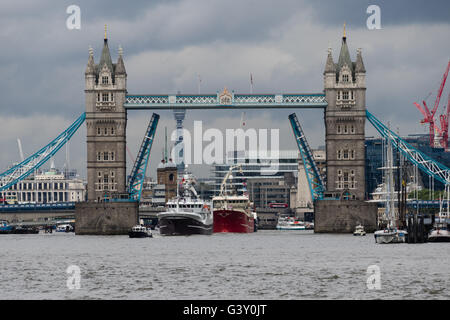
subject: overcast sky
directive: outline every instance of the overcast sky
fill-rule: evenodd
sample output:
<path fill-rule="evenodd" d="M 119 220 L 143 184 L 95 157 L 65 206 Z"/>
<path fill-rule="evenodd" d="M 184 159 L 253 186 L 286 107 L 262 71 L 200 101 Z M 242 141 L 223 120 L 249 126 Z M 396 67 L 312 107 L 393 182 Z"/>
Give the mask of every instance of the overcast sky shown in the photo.
<path fill-rule="evenodd" d="M 254 92 L 295 92 L 302 93 L 323 91 L 323 73 L 328 47 L 332 48 L 335 62 L 339 55 L 343 22 L 347 24 L 348 45 L 354 61 L 357 48 L 361 48 L 367 72 L 367 106 L 379 119 L 406 134 L 428 132 L 420 123 L 421 115 L 413 105 L 413 101 L 421 101 L 431 93 L 427 103 L 432 106 L 450 55 L 450 0 L 410 1 L 320 0 L 245 0 L 77 1 L 2 0 L 0 4 L 0 107 L 0 166 L 1 170 L 20 159 L 16 139 L 21 138 L 25 156 L 32 154 L 59 134 L 84 111 L 84 74 L 90 44 L 94 49 L 94 56 L 97 64 L 103 43 L 104 24 L 108 24 L 108 35 L 112 58 L 116 62 L 118 46 L 123 46 L 129 93 L 197 93 L 197 76 L 202 78 L 201 93 L 214 93 L 226 87 L 238 93 L 247 93 L 250 89 L 250 73 L 254 74 Z M 279 128 L 281 149 L 296 149 L 287 116 L 292 110 L 270 111 L 247 111 L 246 128 Z M 241 111 L 220 111 L 198 112 L 188 111 L 185 122 L 187 130 L 191 128 L 194 120 L 203 120 L 204 128 L 236 128 L 240 126 Z M 323 112 L 312 110 L 298 110 L 297 114 L 313 148 L 324 144 Z M 130 111 L 128 115 L 127 144 L 135 157 L 152 111 Z M 85 176 L 86 168 L 85 125 L 69 142 L 70 166 Z M 151 157 L 150 175 L 155 176 L 155 168 L 161 159 L 164 126 L 171 132 L 175 125 L 171 111 L 160 112 L 161 119 Z M 81 7 L 81 30 L 66 29 L 66 8 L 73 3 Z M 369 30 L 366 26 L 367 8 L 372 3 L 381 7 L 381 30 Z M 444 91 L 438 113 L 442 113 L 449 92 L 450 82 Z M 56 165 L 61 168 L 66 160 L 63 149 L 56 158 Z M 193 172 L 207 176 L 208 171 L 192 166 Z M 366 136 L 376 135 L 375 130 L 366 124 Z"/>

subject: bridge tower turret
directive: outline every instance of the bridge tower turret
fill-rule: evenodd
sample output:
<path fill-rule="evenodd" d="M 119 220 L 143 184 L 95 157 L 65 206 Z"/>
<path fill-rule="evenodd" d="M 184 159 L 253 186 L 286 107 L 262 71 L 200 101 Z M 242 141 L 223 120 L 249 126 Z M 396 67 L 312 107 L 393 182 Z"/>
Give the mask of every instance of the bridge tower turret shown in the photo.
<path fill-rule="evenodd" d="M 95 65 L 92 47 L 89 51 L 89 57 L 85 75 L 86 120 L 87 130 L 87 159 L 88 201 L 101 201 L 107 195 L 126 192 L 126 125 L 127 115 L 124 106 L 127 83 L 127 76 L 123 60 L 122 48 L 119 48 L 119 55 L 116 65 L 112 61 L 105 29 L 105 35 L 103 47 L 99 63 Z"/>
<path fill-rule="evenodd" d="M 344 33 L 338 62 L 334 63 L 331 51 L 329 48 L 324 74 L 324 89 L 328 106 L 325 112 L 326 142 L 327 170 L 327 191 L 340 196 L 344 199 L 355 200 L 364 200 L 365 196 L 365 112 L 366 108 L 365 99 L 366 90 L 365 79 L 366 72 L 362 58 L 361 50 L 357 49 L 357 57 L 355 63 L 351 60 L 344 28 Z"/>

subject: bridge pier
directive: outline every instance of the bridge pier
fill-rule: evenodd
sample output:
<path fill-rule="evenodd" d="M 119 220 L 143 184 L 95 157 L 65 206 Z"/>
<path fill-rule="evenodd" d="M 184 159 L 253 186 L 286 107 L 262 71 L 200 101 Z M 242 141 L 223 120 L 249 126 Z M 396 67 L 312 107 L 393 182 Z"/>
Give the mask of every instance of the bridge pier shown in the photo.
<path fill-rule="evenodd" d="M 364 226 L 366 232 L 370 233 L 377 230 L 377 203 L 371 203 L 360 200 L 317 200 L 314 206 L 315 210 L 314 233 L 352 233 L 355 229 L 356 225 L 360 224 Z"/>
<path fill-rule="evenodd" d="M 137 224 L 139 215 L 138 210 L 138 202 L 82 202 L 75 205 L 75 233 L 78 235 L 126 235 L 133 226 Z"/>

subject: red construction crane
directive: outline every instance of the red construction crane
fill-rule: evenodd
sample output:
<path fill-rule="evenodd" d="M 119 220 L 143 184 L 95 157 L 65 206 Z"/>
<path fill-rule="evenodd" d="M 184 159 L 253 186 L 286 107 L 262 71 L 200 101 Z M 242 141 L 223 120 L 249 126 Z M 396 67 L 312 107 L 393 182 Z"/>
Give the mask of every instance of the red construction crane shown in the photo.
<path fill-rule="evenodd" d="M 440 133 L 441 137 L 441 141 L 440 142 L 442 147 L 447 151 L 448 149 L 448 136 L 449 124 L 450 104 L 450 94 L 449 92 L 448 98 L 446 114 L 444 114 L 440 115 L 441 132 Z"/>
<path fill-rule="evenodd" d="M 414 101 L 414 105 L 417 107 L 424 117 L 421 123 L 430 123 L 429 134 L 429 138 L 430 146 L 434 148 L 434 143 L 435 129 L 437 130 L 441 138 L 440 141 L 441 146 L 447 149 L 448 145 L 448 124 L 449 106 L 447 106 L 447 115 L 440 115 L 441 128 L 435 126 L 435 122 L 434 117 L 440 102 L 441 97 L 450 68 L 450 59 L 446 71 L 444 74 L 435 102 L 434 106 L 431 113 L 425 101 L 423 101 L 423 107 Z"/>

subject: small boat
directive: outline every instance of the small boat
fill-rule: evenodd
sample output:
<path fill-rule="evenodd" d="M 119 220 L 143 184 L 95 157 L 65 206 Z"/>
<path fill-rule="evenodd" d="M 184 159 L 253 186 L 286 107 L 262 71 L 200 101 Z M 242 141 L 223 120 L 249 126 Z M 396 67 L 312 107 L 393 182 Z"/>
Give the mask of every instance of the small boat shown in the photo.
<path fill-rule="evenodd" d="M 448 225 L 446 220 L 441 217 L 435 222 L 435 224 L 433 228 L 430 232 L 428 236 L 428 242 L 450 242 L 450 232 L 448 229 Z"/>
<path fill-rule="evenodd" d="M 35 227 L 21 226 L 17 226 L 16 228 L 15 226 L 11 232 L 13 234 L 37 234 L 39 233 L 39 229 Z"/>
<path fill-rule="evenodd" d="M 314 230 L 314 223 L 312 222 L 306 222 L 305 225 L 305 229 L 308 230 Z"/>
<path fill-rule="evenodd" d="M 277 224 L 276 229 L 279 230 L 306 230 L 305 223 L 297 218 L 291 217 L 280 217 Z"/>
<path fill-rule="evenodd" d="M 132 238 L 142 238 L 151 237 L 153 236 L 150 228 L 148 228 L 142 225 L 135 225 L 129 232 L 129 237 Z"/>
<path fill-rule="evenodd" d="M 13 229 L 13 227 L 9 225 L 8 221 L 4 220 L 0 220 L 0 234 L 10 234 Z"/>
<path fill-rule="evenodd" d="M 366 234 L 365 229 L 364 231 L 364 226 L 363 226 L 360 224 L 355 227 L 355 231 L 353 233 L 354 236 L 365 236 Z"/>
<path fill-rule="evenodd" d="M 64 232 L 68 233 L 69 232 L 73 232 L 74 230 L 73 226 L 69 224 L 65 224 L 57 226 L 56 231 L 57 232 Z"/>
<path fill-rule="evenodd" d="M 400 230 L 396 228 L 386 228 L 382 230 L 375 231 L 374 235 L 376 243 L 382 244 L 393 243 L 404 243 L 406 242 L 406 238 L 408 233 L 404 230 Z"/>

